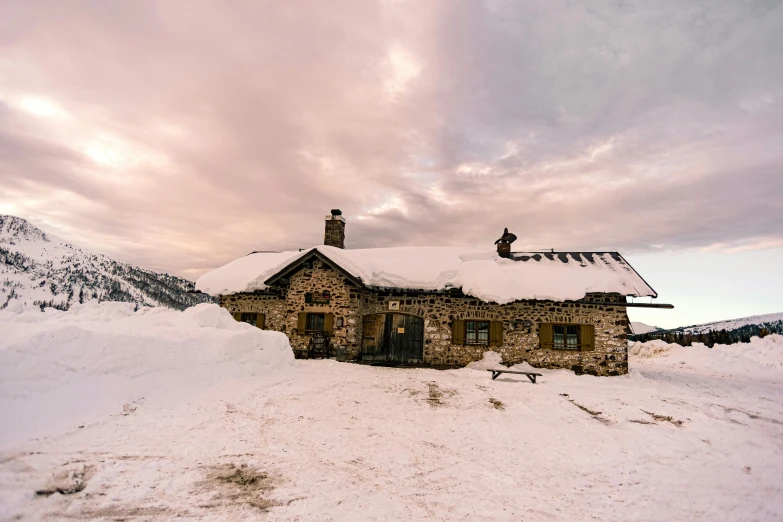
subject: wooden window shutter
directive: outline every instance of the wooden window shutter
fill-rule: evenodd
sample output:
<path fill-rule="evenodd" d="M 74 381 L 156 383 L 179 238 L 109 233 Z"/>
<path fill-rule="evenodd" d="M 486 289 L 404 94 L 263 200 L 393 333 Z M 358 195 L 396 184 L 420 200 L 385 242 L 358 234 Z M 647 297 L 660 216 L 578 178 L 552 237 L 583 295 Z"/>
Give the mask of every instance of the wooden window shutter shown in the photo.
<path fill-rule="evenodd" d="M 236 312 L 232 314 L 233 318 L 237 321 L 241 321 L 241 314 L 240 312 Z"/>
<path fill-rule="evenodd" d="M 594 326 L 592 325 L 580 325 L 580 329 L 581 351 L 594 351 L 595 347 Z"/>
<path fill-rule="evenodd" d="M 458 319 L 454 319 L 452 323 L 452 345 L 465 345 L 465 324 L 464 320 Z"/>
<path fill-rule="evenodd" d="M 257 319 L 256 326 L 260 329 L 264 329 L 265 325 L 265 314 L 261 313 L 257 313 Z"/>
<path fill-rule="evenodd" d="M 298 333 L 301 335 L 305 333 L 307 316 L 306 312 L 301 312 L 298 314 L 297 329 Z"/>
<path fill-rule="evenodd" d="M 334 314 L 326 313 L 324 316 L 324 333 L 327 335 L 331 335 L 333 331 L 334 318 Z"/>
<path fill-rule="evenodd" d="M 542 323 L 539 327 L 539 335 L 540 345 L 542 349 L 551 349 L 554 344 L 553 329 L 551 323 Z"/>
<path fill-rule="evenodd" d="M 503 346 L 503 321 L 491 321 L 490 323 L 489 342 L 489 346 Z"/>

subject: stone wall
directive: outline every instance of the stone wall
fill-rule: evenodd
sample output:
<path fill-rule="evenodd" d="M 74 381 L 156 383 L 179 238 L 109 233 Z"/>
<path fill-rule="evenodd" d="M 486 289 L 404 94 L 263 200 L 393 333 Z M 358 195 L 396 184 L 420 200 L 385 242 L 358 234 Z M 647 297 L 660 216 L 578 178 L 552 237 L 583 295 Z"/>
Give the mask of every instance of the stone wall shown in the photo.
<path fill-rule="evenodd" d="M 426 363 L 462 366 L 482 358 L 485 351 L 492 350 L 500 354 L 504 364 L 512 365 L 526 361 L 533 366 L 541 368 L 570 368 L 576 372 L 598 375 L 617 375 L 627 373 L 627 338 L 629 323 L 624 307 L 611 307 L 596 305 L 546 301 L 523 301 L 502 305 L 487 303 L 472 297 L 452 297 L 435 294 L 420 294 L 379 295 L 368 293 L 363 294 L 360 306 L 360 316 L 388 311 L 388 301 L 400 301 L 400 312 L 424 317 L 425 338 L 424 359 Z M 595 331 L 595 350 L 587 352 L 545 349 L 540 348 L 538 331 L 540 323 L 564 323 L 593 324 Z M 453 319 L 477 319 L 503 322 L 503 346 L 497 347 L 451 345 L 451 328 Z M 594 294 L 587 296 L 586 300 L 604 301 L 625 299 L 618 295 Z"/>
<path fill-rule="evenodd" d="M 332 336 L 330 340 L 333 353 L 339 353 L 340 358 L 354 360 L 360 357 L 360 345 L 357 341 L 361 334 L 357 331 L 358 289 L 352 284 L 347 282 L 343 276 L 322 263 L 317 259 L 313 259 L 310 267 L 303 268 L 293 275 L 287 288 L 281 289 L 279 297 L 260 293 L 244 293 L 220 297 L 220 304 L 232 312 L 257 312 L 266 313 L 266 329 L 284 332 L 288 334 L 292 348 L 297 357 L 306 357 L 311 336 L 296 331 L 299 312 L 324 313 L 333 313 L 335 318 Z M 330 304 L 310 304 L 305 302 L 305 296 L 308 292 L 320 293 L 326 290 L 330 293 Z"/>
<path fill-rule="evenodd" d="M 266 328 L 286 332 L 297 357 L 305 356 L 311 338 L 296 331 L 298 312 L 322 312 L 335 314 L 335 321 L 331 343 L 333 352 L 348 360 L 361 360 L 361 317 L 367 314 L 389 312 L 389 301 L 400 301 L 399 312 L 423 317 L 425 331 L 424 362 L 438 365 L 462 365 L 481 359 L 486 350 L 498 351 L 506 365 L 526 361 L 537 368 L 570 368 L 576 372 L 597 375 L 617 375 L 627 373 L 627 338 L 629 323 L 624 307 L 545 301 L 522 301 L 505 305 L 486 303 L 475 298 L 428 292 L 382 293 L 357 288 L 337 272 L 315 259 L 310 266 L 303 268 L 291 277 L 289 285 L 281 289 L 279 297 L 260 293 L 246 293 L 221 297 L 220 304 L 232 312 L 266 312 Z M 564 323 L 593 324 L 595 331 L 595 350 L 588 352 L 540 349 L 538 331 L 540 323 Z M 481 319 L 502 322 L 504 331 L 503 347 L 475 346 L 457 346 L 451 344 L 451 327 L 453 319 Z M 328 290 L 332 296 L 328 305 L 305 304 L 305 293 L 317 293 Z M 624 298 L 618 295 L 590 294 L 584 300 L 623 302 Z"/>

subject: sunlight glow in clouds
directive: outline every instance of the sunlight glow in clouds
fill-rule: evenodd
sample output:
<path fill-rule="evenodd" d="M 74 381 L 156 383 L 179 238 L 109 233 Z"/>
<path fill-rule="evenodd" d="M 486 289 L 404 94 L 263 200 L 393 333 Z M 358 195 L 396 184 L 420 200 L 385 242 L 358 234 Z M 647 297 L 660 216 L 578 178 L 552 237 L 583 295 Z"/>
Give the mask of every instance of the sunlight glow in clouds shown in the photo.
<path fill-rule="evenodd" d="M 618 2 L 614 0 L 384 1 L 233 2 L 228 10 L 213 2 L 100 1 L 8 0 L 0 3 L 3 36 L 0 40 L 0 207 L 38 223 L 57 223 L 60 230 L 80 230 L 94 247 L 146 267 L 194 276 L 253 250 L 280 250 L 310 246 L 323 241 L 323 214 L 340 207 L 348 220 L 347 243 L 352 248 L 426 244 L 491 246 L 504 226 L 519 236 L 514 248 L 611 249 L 628 254 L 716 248 L 720 251 L 773 248 L 783 240 L 783 74 L 777 49 L 783 48 L 783 3 L 761 1 Z"/>
<path fill-rule="evenodd" d="M 419 76 L 421 72 L 421 68 L 412 55 L 398 44 L 394 44 L 390 50 L 387 58 L 389 71 L 388 75 L 385 82 L 385 89 L 388 95 L 395 97 L 405 94 L 411 82 Z"/>
<path fill-rule="evenodd" d="M 68 115 L 55 101 L 45 97 L 37 96 L 25 96 L 20 98 L 18 105 L 24 111 L 35 116 L 43 118 L 62 118 Z"/>

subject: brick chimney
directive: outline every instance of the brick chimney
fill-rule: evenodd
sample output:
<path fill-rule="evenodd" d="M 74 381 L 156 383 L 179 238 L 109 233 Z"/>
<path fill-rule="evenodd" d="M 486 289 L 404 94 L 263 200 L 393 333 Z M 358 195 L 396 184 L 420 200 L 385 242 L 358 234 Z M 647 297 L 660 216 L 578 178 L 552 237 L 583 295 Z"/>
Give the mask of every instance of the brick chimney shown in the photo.
<path fill-rule="evenodd" d="M 338 209 L 331 209 L 331 215 L 325 216 L 325 226 L 324 245 L 344 249 L 345 229 L 346 220 L 342 216 L 342 212 Z"/>

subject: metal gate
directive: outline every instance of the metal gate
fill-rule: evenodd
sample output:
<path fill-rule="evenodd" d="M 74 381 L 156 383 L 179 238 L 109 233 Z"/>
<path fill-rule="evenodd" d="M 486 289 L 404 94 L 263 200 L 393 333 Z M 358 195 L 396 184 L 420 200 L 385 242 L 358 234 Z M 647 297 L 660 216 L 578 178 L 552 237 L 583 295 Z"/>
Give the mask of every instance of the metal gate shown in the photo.
<path fill-rule="evenodd" d="M 394 363 L 417 363 L 423 360 L 423 344 L 424 331 L 422 318 L 410 315 L 393 313 L 365 315 L 363 322 L 362 360 L 369 361 L 378 361 Z"/>

